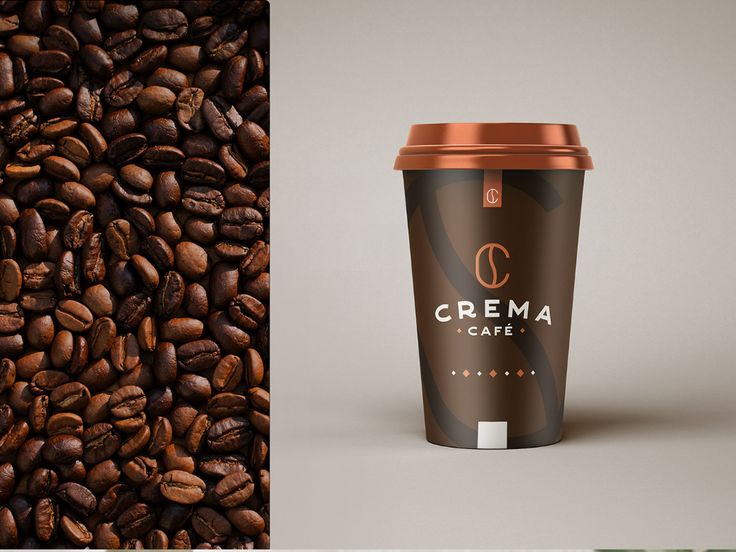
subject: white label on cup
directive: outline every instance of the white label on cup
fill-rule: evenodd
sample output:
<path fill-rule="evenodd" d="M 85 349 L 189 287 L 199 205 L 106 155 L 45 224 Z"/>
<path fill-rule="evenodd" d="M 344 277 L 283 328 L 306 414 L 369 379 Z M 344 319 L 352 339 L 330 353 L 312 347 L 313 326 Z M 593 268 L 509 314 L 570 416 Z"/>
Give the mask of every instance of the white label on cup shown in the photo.
<path fill-rule="evenodd" d="M 507 449 L 507 421 L 479 421 L 477 435 L 477 449 Z"/>

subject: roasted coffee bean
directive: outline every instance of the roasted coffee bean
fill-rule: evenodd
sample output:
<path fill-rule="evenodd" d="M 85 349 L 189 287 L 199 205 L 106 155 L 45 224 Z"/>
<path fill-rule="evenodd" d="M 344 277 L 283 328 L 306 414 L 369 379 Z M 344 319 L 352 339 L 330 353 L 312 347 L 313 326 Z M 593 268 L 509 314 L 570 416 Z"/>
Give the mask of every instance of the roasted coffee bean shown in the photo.
<path fill-rule="evenodd" d="M 0 333 L 13 333 L 18 331 L 24 326 L 25 320 L 23 311 L 18 303 L 0 303 Z"/>
<path fill-rule="evenodd" d="M 117 454 L 122 458 L 131 458 L 143 450 L 151 437 L 151 429 L 146 425 L 142 425 L 141 428 L 125 441 L 121 444 Z"/>
<path fill-rule="evenodd" d="M 138 234 L 130 222 L 124 219 L 117 219 L 108 224 L 106 229 L 105 236 L 108 244 L 113 252 L 121 259 L 127 260 L 139 250 L 139 243 Z"/>
<path fill-rule="evenodd" d="M 78 483 L 72 482 L 68 482 L 60 485 L 56 491 L 55 496 L 78 513 L 84 516 L 89 516 L 97 508 L 97 500 L 93 493 L 86 487 Z"/>
<path fill-rule="evenodd" d="M 156 69 L 165 62 L 168 52 L 167 46 L 161 44 L 151 47 L 137 55 L 132 61 L 129 68 L 136 73 L 149 73 Z"/>
<path fill-rule="evenodd" d="M 243 46 L 247 40 L 248 32 L 241 29 L 234 23 L 229 23 L 221 26 L 211 34 L 205 46 L 205 50 L 211 60 L 219 62 L 226 61 L 234 56 Z"/>
<path fill-rule="evenodd" d="M 184 226 L 184 229 L 187 236 L 195 242 L 204 246 L 213 244 L 216 240 L 218 236 L 218 230 L 216 222 L 200 217 L 192 216 L 187 219 Z"/>
<path fill-rule="evenodd" d="M 77 93 L 76 108 L 77 115 L 81 121 L 90 122 L 98 122 L 102 120 L 103 116 L 103 101 L 102 97 L 103 89 L 86 81 L 80 87 Z"/>
<path fill-rule="evenodd" d="M 205 441 L 206 434 L 210 425 L 210 417 L 206 414 L 201 414 L 197 416 L 189 427 L 185 436 L 184 443 L 188 451 L 194 454 L 200 451 Z"/>
<path fill-rule="evenodd" d="M 212 99 L 206 98 L 202 104 L 202 113 L 204 120 L 212 133 L 217 139 L 223 142 L 231 142 L 235 135 L 235 131 L 242 122 L 242 117 L 224 102 L 221 98 L 213 97 Z"/>
<path fill-rule="evenodd" d="M 207 437 L 207 444 L 210 449 L 216 452 L 233 452 L 246 445 L 252 437 L 249 421 L 241 417 L 228 417 L 217 421 L 210 427 Z"/>
<path fill-rule="evenodd" d="M 33 71 L 50 75 L 56 75 L 66 73 L 69 69 L 71 65 L 71 59 L 66 52 L 59 50 L 43 50 L 31 55 L 28 61 L 29 68 Z"/>
<path fill-rule="evenodd" d="M 223 144 L 218 151 L 218 157 L 221 164 L 229 177 L 235 180 L 244 180 L 247 175 L 247 164 L 235 146 L 231 144 Z M 226 196 L 226 198 L 231 204 L 235 205 L 239 204 Z"/>
<path fill-rule="evenodd" d="M 136 328 L 146 315 L 150 302 L 150 297 L 140 293 L 137 293 L 124 299 L 119 305 L 116 320 L 116 322 L 122 326 L 122 328 L 128 330 Z"/>
<path fill-rule="evenodd" d="M 45 220 L 52 224 L 63 224 L 69 218 L 71 210 L 69 206 L 58 200 L 51 198 L 47 198 L 37 202 L 34 206 L 41 216 Z M 54 260 L 58 257 L 59 250 L 53 250 L 52 246 L 61 245 L 56 243 L 52 245 L 51 241 L 55 231 L 51 229 L 47 231 L 47 241 L 49 244 L 49 251 L 48 258 Z"/>
<path fill-rule="evenodd" d="M 171 423 L 168 418 L 162 416 L 158 416 L 153 423 L 151 439 L 148 450 L 149 454 L 154 455 L 158 455 L 171 443 L 173 436 Z"/>
<path fill-rule="evenodd" d="M 233 529 L 231 523 L 223 516 L 213 509 L 208 507 L 201 507 L 196 509 L 192 517 L 192 527 L 197 534 L 208 543 L 213 544 L 220 544 L 225 542 L 232 533 Z"/>
<path fill-rule="evenodd" d="M 125 418 L 130 417 L 144 410 L 147 401 L 145 392 L 137 386 L 129 385 L 116 390 L 111 396 L 109 402 L 110 411 L 114 415 L 121 418 Z"/>
<path fill-rule="evenodd" d="M 93 536 L 88 527 L 81 521 L 76 520 L 68 516 L 64 515 L 61 519 L 60 524 L 61 529 L 69 541 L 73 544 L 79 547 L 86 547 L 93 542 Z"/>
<path fill-rule="evenodd" d="M 93 322 L 89 334 L 90 355 L 95 359 L 100 359 L 109 352 L 116 336 L 116 327 L 114 321 L 108 317 L 100 317 Z"/>
<path fill-rule="evenodd" d="M 220 350 L 217 343 L 209 339 L 200 339 L 193 341 L 189 341 L 179 346 L 176 350 L 178 367 L 184 370 L 196 372 L 207 370 L 215 366 L 220 361 Z"/>
<path fill-rule="evenodd" d="M 78 210 L 69 219 L 64 229 L 64 234 L 63 238 L 65 247 L 74 250 L 79 249 L 91 235 L 93 231 L 94 217 L 90 212 L 83 210 Z"/>
<path fill-rule="evenodd" d="M 239 294 L 229 304 L 228 312 L 233 321 L 238 324 L 241 328 L 248 330 L 254 330 L 265 320 L 266 312 L 266 307 L 257 299 L 251 296 L 244 294 Z"/>
<path fill-rule="evenodd" d="M 5 463 L 0 466 L 0 502 L 1 500 L 4 504 L 12 494 L 15 484 L 15 470 L 12 464 L 8 463 Z"/>
<path fill-rule="evenodd" d="M 112 460 L 108 459 L 93 466 L 88 472 L 85 480 L 86 486 L 96 494 L 101 494 L 118 482 L 121 476 L 121 472 L 116 462 Z"/>
<path fill-rule="evenodd" d="M 69 382 L 69 376 L 64 372 L 52 370 L 43 370 L 36 373 L 31 380 L 31 391 L 36 394 L 42 394 L 53 391 L 56 387 Z"/>
<path fill-rule="evenodd" d="M 57 503 L 51 498 L 45 497 L 39 499 L 34 509 L 34 523 L 36 535 L 41 542 L 50 542 L 54 537 L 57 530 L 59 512 Z"/>
<path fill-rule="evenodd" d="M 176 343 L 187 342 L 191 342 L 201 337 L 204 330 L 204 325 L 201 320 L 181 317 L 172 319 L 162 323 L 159 328 L 160 334 L 162 339 Z"/>
<path fill-rule="evenodd" d="M 155 351 L 158 343 L 158 327 L 155 320 L 151 316 L 147 316 L 139 324 L 136 337 L 139 345 L 142 350 L 146 352 L 151 352 Z"/>
<path fill-rule="evenodd" d="M 196 280 L 205 275 L 209 268 L 209 261 L 207 253 L 205 249 L 195 243 L 187 241 L 184 241 L 177 244 L 174 252 L 175 264 L 179 272 L 184 276 L 192 280 Z"/>
<path fill-rule="evenodd" d="M 83 457 L 85 462 L 95 464 L 112 457 L 116 453 L 120 446 L 120 439 L 118 435 L 114 433 L 112 425 L 105 423 L 96 423 L 85 430 L 83 436 L 84 448 Z"/>
<path fill-rule="evenodd" d="M 204 482 L 198 477 L 185 471 L 177 470 L 172 470 L 164 473 L 161 483 L 161 492 L 167 499 L 180 504 L 193 504 L 199 502 L 204 498 L 206 486 Z"/>
<path fill-rule="evenodd" d="M 97 525 L 93 533 L 93 541 L 95 548 L 116 549 L 121 549 L 122 538 L 116 525 L 111 522 L 104 522 Z"/>
<path fill-rule="evenodd" d="M 128 508 L 117 517 L 116 523 L 122 535 L 129 538 L 134 537 L 139 537 L 143 535 L 153 528 L 156 522 L 156 518 L 155 514 L 149 505 L 142 503 L 136 503 Z"/>
<path fill-rule="evenodd" d="M 179 395 L 186 400 L 195 403 L 202 403 L 208 401 L 211 395 L 211 387 L 209 382 L 205 377 L 190 373 L 186 373 L 179 377 L 176 388 Z"/>
<path fill-rule="evenodd" d="M 226 391 L 232 391 L 239 385 L 243 377 L 243 361 L 236 355 L 230 354 L 221 358 L 214 370 L 212 378 L 212 385 L 214 390 L 219 392 Z"/>
<path fill-rule="evenodd" d="M 80 50 L 80 60 L 90 74 L 102 78 L 109 78 L 113 72 L 114 63 L 107 51 L 99 46 L 92 44 L 86 44 Z"/>
<path fill-rule="evenodd" d="M 84 142 L 78 138 L 71 136 L 63 136 L 58 143 L 57 150 L 60 155 L 72 161 L 78 167 L 83 168 L 90 164 L 91 158 L 91 154 L 88 148 Z M 56 90 L 66 90 L 62 88 Z"/>
<path fill-rule="evenodd" d="M 142 282 L 144 289 L 151 291 L 155 290 L 159 284 L 159 275 L 155 267 L 144 257 L 136 254 L 135 254 L 131 258 L 131 262 Z"/>
<path fill-rule="evenodd" d="M 64 299 L 58 302 L 55 311 L 55 318 L 63 327 L 73 332 L 80 332 L 88 330 L 91 326 L 94 319 L 92 314 L 85 305 L 77 301 L 69 299 Z"/>
<path fill-rule="evenodd" d="M 261 213 L 252 207 L 242 206 L 227 208 L 224 210 L 220 219 L 220 232 L 224 237 L 240 241 L 247 241 L 259 237 L 263 232 L 263 219 Z"/>
<path fill-rule="evenodd" d="M 241 505 L 245 502 L 253 495 L 255 488 L 252 478 L 248 473 L 242 472 L 234 472 L 226 476 L 217 483 L 214 490 L 215 495 L 220 505 L 226 508 L 230 508 Z"/>
<path fill-rule="evenodd" d="M 107 358 L 102 358 L 88 364 L 79 371 L 76 376 L 79 383 L 84 385 L 92 392 L 98 392 L 113 384 L 117 376 L 116 372 Z"/>
<path fill-rule="evenodd" d="M 102 160 L 107 150 L 107 142 L 101 132 L 94 126 L 84 121 L 79 128 L 79 134 L 89 148 L 93 160 L 97 162 Z"/>
<path fill-rule="evenodd" d="M 58 475 L 54 470 L 46 468 L 38 468 L 32 472 L 28 484 L 28 494 L 35 497 L 48 497 L 52 495 L 58 486 Z"/>
<path fill-rule="evenodd" d="M 145 209 L 140 207 L 132 207 L 127 213 L 131 222 L 141 237 L 145 239 L 156 231 L 155 220 L 151 213 Z"/>
<path fill-rule="evenodd" d="M 146 431 L 150 431 L 146 425 L 147 417 L 145 413 L 141 412 L 129 418 L 114 419 L 112 422 L 114 428 L 124 434 L 138 433 L 140 430 L 145 428 Z M 127 441 L 121 447 L 119 452 L 120 456 L 129 457 L 130 455 L 120 451 L 129 451 L 129 448 L 133 448 L 133 442 L 124 448 Z M 135 441 L 137 447 L 138 440 L 137 438 Z M 133 453 L 139 452 L 137 448 Z"/>
<path fill-rule="evenodd" d="M 55 413 L 50 417 L 46 423 L 46 431 L 49 436 L 60 435 L 72 435 L 77 437 L 81 437 L 83 432 L 84 422 L 80 416 L 69 412 Z"/>
<path fill-rule="evenodd" d="M 248 536 L 256 536 L 265 530 L 266 526 L 264 518 L 257 512 L 248 508 L 247 506 L 239 506 L 228 510 L 227 517 L 234 526 Z"/>
<path fill-rule="evenodd" d="M 127 373 L 131 372 L 140 365 L 140 348 L 137 340 L 134 335 L 129 333 L 115 337 L 112 343 L 110 351 L 110 360 L 113 367 L 119 372 L 123 372 Z"/>
<path fill-rule="evenodd" d="M 242 275 L 247 278 L 251 278 L 256 276 L 263 272 L 267 267 L 270 261 L 270 246 L 261 240 L 257 240 L 251 247 L 246 255 L 242 260 L 239 267 Z"/>
<path fill-rule="evenodd" d="M 19 229 L 21 241 L 21 245 L 24 255 L 30 260 L 36 261 L 43 260 L 48 255 L 48 245 L 46 239 L 46 227 L 40 215 L 34 208 L 24 209 L 19 218 Z"/>
<path fill-rule="evenodd" d="M 0 439 L 0 461 L 12 459 L 15 454 L 25 441 L 30 431 L 28 423 L 24 420 L 18 420 L 11 427 Z M 27 405 L 25 408 L 11 395 L 10 407 L 20 415 L 24 415 L 27 411 Z M 18 388 L 14 385 L 14 390 Z M 27 394 L 30 395 L 30 390 Z"/>
<path fill-rule="evenodd" d="M 156 460 L 149 457 L 141 456 L 137 456 L 130 460 L 123 465 L 123 473 L 135 484 L 140 484 L 158 473 L 158 466 Z"/>
<path fill-rule="evenodd" d="M 56 266 L 54 263 L 49 262 L 30 263 L 23 269 L 23 285 L 29 289 L 45 289 L 51 287 L 53 277 L 55 276 Z"/>
<path fill-rule="evenodd" d="M 17 262 L 11 259 L 2 259 L 0 262 L 0 300 L 5 301 L 13 301 L 17 299 L 20 293 L 21 288 L 23 284 L 23 278 Z"/>
<path fill-rule="evenodd" d="M 207 295 L 207 290 L 200 283 L 192 283 L 186 286 L 184 307 L 187 313 L 191 316 L 199 318 L 205 317 L 209 309 L 209 301 Z"/>
<path fill-rule="evenodd" d="M 214 418 L 218 419 L 230 416 L 243 415 L 248 411 L 248 400 L 243 395 L 229 392 L 223 392 L 212 397 L 208 402 L 207 409 L 207 413 Z"/>
<path fill-rule="evenodd" d="M 116 166 L 122 165 L 135 159 L 143 153 L 147 148 L 147 140 L 144 134 L 137 133 L 128 133 L 114 139 L 109 143 L 107 153 L 108 158 L 111 163 Z"/>
<path fill-rule="evenodd" d="M 19 542 L 18 537 L 18 527 L 12 511 L 7 507 L 0 507 L 0 524 L 3 528 L 3 530 L 0 534 L 0 547 L 5 548 L 12 548 L 17 547 Z"/>
<path fill-rule="evenodd" d="M 169 387 L 162 388 L 157 388 L 150 392 L 148 405 L 146 411 L 152 416 L 156 416 L 163 415 L 169 412 L 173 405 L 173 393 Z"/>
<path fill-rule="evenodd" d="M 208 455 L 202 457 L 199 464 L 199 469 L 201 473 L 207 476 L 221 478 L 233 473 L 240 472 L 246 473 L 246 459 L 241 456 L 235 455 Z"/>
<path fill-rule="evenodd" d="M 30 425 L 34 432 L 38 432 L 42 431 L 45 424 L 49 409 L 49 399 L 47 395 L 34 396 L 27 411 L 27 415 Z M 19 463 L 19 467 L 23 467 L 20 462 L 23 458 L 23 453 L 29 451 L 24 451 L 25 447 L 32 445 L 32 441 L 28 440 L 19 448 L 17 460 Z"/>
<path fill-rule="evenodd" d="M 110 56 L 114 62 L 124 62 L 136 54 L 143 46 L 143 42 L 134 29 L 129 29 L 114 34 L 105 40 L 104 46 L 108 49 Z"/>
<path fill-rule="evenodd" d="M 137 106 L 145 113 L 155 115 L 162 115 L 171 110 L 176 100 L 176 95 L 170 90 L 162 86 L 149 86 L 140 91 L 136 98 Z"/>
<path fill-rule="evenodd" d="M 50 396 L 51 401 L 55 408 L 61 411 L 79 411 L 83 409 L 89 401 L 90 396 L 89 389 L 83 384 L 79 382 L 70 382 L 59 386 L 54 389 Z"/>
<path fill-rule="evenodd" d="M 207 326 L 217 342 L 226 353 L 240 353 L 251 346 L 251 339 L 249 334 L 234 323 L 226 313 L 222 311 L 217 311 L 210 314 L 207 322 Z"/>
<path fill-rule="evenodd" d="M 43 450 L 43 459 L 52 464 L 65 464 L 70 463 L 82 458 L 83 452 L 83 448 L 82 441 L 77 437 L 70 435 L 63 434 L 59 435 L 55 435 L 49 438 L 44 445 Z"/>

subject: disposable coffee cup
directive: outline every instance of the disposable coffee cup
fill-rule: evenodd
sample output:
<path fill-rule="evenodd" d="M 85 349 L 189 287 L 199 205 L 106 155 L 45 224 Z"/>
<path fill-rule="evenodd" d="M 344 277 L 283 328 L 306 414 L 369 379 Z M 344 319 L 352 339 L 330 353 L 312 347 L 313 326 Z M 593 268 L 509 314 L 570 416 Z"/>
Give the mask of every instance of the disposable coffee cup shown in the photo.
<path fill-rule="evenodd" d="M 594 168 L 575 125 L 523 123 L 455 123 L 413 125 L 393 168 L 403 171 L 404 179 L 427 441 L 451 447 L 494 449 L 532 447 L 553 444 L 561 439 L 580 213 L 585 170 Z"/>

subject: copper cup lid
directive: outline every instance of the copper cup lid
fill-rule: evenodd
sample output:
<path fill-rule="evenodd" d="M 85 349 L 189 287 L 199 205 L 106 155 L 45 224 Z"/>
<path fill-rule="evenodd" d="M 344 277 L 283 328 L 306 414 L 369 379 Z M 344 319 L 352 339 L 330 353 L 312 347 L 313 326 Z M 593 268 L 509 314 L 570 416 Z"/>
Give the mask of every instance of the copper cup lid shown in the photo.
<path fill-rule="evenodd" d="M 395 162 L 394 170 L 459 169 L 562 169 L 585 170 L 594 169 L 587 149 L 581 145 L 577 127 L 570 124 L 536 123 L 441 123 L 437 124 L 419 124 L 411 126 L 406 145 L 401 148 Z"/>

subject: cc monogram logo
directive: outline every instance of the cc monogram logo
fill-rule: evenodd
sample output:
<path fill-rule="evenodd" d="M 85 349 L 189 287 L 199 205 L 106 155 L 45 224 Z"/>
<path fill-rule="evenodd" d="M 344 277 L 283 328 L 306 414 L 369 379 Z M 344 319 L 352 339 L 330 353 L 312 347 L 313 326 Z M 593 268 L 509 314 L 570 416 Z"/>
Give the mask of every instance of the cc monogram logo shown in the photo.
<path fill-rule="evenodd" d="M 491 205 L 495 205 L 499 202 L 500 196 L 498 190 L 494 188 L 491 188 L 487 191 L 486 196 L 486 202 Z"/>
<path fill-rule="evenodd" d="M 495 265 L 493 256 L 496 248 L 502 252 L 506 259 L 510 259 L 510 255 L 508 251 L 503 245 L 496 243 L 489 243 L 484 245 L 477 251 L 475 261 L 475 274 L 479 283 L 486 288 L 491 289 L 496 289 L 502 286 L 508 281 L 510 274 L 506 272 L 500 282 L 498 280 L 498 271 Z M 486 261 L 490 267 L 492 277 L 489 283 L 481 274 L 481 265 L 485 263 Z"/>

